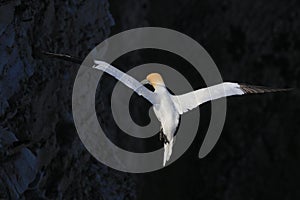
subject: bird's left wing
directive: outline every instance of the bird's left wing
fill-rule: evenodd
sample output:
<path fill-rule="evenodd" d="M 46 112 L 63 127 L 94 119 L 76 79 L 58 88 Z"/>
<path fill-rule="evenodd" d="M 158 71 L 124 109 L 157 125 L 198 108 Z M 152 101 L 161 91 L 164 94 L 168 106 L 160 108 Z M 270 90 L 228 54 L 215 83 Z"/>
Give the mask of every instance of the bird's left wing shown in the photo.
<path fill-rule="evenodd" d="M 224 82 L 224 83 L 219 84 L 209 87 L 201 89 L 181 95 L 176 96 L 172 96 L 173 101 L 176 107 L 176 108 L 180 114 L 184 113 L 195 108 L 201 104 L 205 103 L 205 102 L 224 97 L 228 96 L 237 95 L 241 95 L 249 93 L 262 93 L 269 92 L 286 91 L 291 89 L 275 89 L 258 86 L 245 85 L 241 84 L 228 82 Z"/>
<path fill-rule="evenodd" d="M 157 94 L 156 94 L 145 87 L 145 86 L 135 79 L 127 74 L 123 72 L 111 65 L 105 62 L 95 60 L 95 66 L 94 64 L 93 68 L 100 70 L 109 74 L 114 77 L 120 81 L 125 85 L 130 88 L 139 95 L 144 97 L 145 98 L 150 102 L 153 104 L 156 104 L 157 100 Z"/>

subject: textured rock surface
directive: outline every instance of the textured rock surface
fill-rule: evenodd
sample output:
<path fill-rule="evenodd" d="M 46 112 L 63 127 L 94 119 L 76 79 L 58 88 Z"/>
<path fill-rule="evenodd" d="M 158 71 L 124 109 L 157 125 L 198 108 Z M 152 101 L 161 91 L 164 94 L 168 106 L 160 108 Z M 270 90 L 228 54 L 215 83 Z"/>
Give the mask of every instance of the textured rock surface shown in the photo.
<path fill-rule="evenodd" d="M 79 1 L 38 1 L 32 0 L 30 1 L 1 1 L 0 6 L 0 130 L 0 199 L 22 199 L 26 198 L 31 199 L 43 198 L 50 199 L 121 199 L 134 197 L 134 184 L 127 174 L 118 173 L 100 164 L 92 158 L 80 142 L 73 124 L 71 114 L 71 96 L 73 81 L 79 66 L 73 64 L 49 59 L 40 59 L 34 56 L 35 49 L 47 50 L 60 53 L 68 53 L 82 58 L 97 44 L 107 37 L 114 22 L 109 10 L 109 3 L 105 0 Z"/>

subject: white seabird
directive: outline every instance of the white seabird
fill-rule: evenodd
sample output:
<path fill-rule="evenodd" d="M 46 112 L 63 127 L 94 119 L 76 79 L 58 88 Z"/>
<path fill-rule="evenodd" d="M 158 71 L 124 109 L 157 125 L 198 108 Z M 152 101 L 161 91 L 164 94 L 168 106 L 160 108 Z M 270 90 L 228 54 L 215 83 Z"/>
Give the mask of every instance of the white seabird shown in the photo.
<path fill-rule="evenodd" d="M 175 140 L 175 133 L 179 123 L 179 117 L 184 113 L 195 108 L 204 103 L 209 101 L 228 96 L 237 95 L 241 95 L 249 93 L 262 93 L 269 92 L 286 91 L 291 89 L 272 89 L 259 86 L 255 86 L 239 84 L 238 83 L 226 82 L 209 87 L 200 89 L 181 95 L 171 95 L 168 91 L 161 75 L 157 73 L 152 73 L 147 76 L 146 79 L 140 82 L 109 64 L 102 61 L 95 61 L 93 68 L 103 71 L 111 75 L 136 92 L 137 94 L 142 96 L 152 103 L 154 112 L 161 125 L 161 132 L 160 138 L 164 140 L 164 151 L 163 166 L 165 166 L 167 161 L 171 158 L 172 150 Z M 155 89 L 153 93 L 142 84 L 147 84 L 147 83 L 151 84 Z"/>

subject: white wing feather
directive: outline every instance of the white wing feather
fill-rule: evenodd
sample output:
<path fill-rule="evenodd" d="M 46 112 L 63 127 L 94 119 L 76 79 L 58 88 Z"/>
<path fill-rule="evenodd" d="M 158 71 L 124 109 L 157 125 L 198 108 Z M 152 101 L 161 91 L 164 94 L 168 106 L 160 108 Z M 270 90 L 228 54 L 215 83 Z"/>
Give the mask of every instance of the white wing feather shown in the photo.
<path fill-rule="evenodd" d="M 156 104 L 157 100 L 157 94 L 156 94 L 148 89 L 138 81 L 132 77 L 116 68 L 113 66 L 105 62 L 95 60 L 95 65 L 92 67 L 94 68 L 102 71 L 107 73 L 111 75 L 120 81 L 125 85 L 130 88 L 139 95 L 142 96 L 147 99 L 147 100 L 153 104 Z"/>
<path fill-rule="evenodd" d="M 235 83 L 228 82 L 224 82 L 224 83 L 201 89 L 181 95 L 175 96 L 171 96 L 178 112 L 181 114 L 193 109 L 202 104 L 206 102 L 224 97 L 235 95 L 241 95 L 249 93 L 262 93 L 269 92 L 288 91 L 292 89 L 276 89 L 259 86 L 246 85 Z"/>

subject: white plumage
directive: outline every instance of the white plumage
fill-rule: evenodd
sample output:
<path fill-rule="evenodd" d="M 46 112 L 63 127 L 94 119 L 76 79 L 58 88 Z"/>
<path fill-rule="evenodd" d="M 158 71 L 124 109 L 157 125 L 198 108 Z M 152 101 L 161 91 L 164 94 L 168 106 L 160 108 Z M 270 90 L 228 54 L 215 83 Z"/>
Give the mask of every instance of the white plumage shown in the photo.
<path fill-rule="evenodd" d="M 170 95 L 160 74 L 156 73 L 149 74 L 145 80 L 141 82 L 137 81 L 137 80 L 107 63 L 102 61 L 95 61 L 93 68 L 103 71 L 113 76 L 117 79 L 153 104 L 154 113 L 160 122 L 163 134 L 164 144 L 164 151 L 163 166 L 165 166 L 167 161 L 170 159 L 175 141 L 174 135 L 178 125 L 180 115 L 188 111 L 193 109 L 206 102 L 223 97 L 235 95 L 242 95 L 248 93 L 258 93 L 282 91 L 285 91 L 289 89 L 272 89 L 259 86 L 254 86 L 244 85 L 236 83 L 226 82 L 180 95 Z M 155 88 L 154 92 L 151 91 L 144 86 L 145 82 L 150 84 Z"/>

